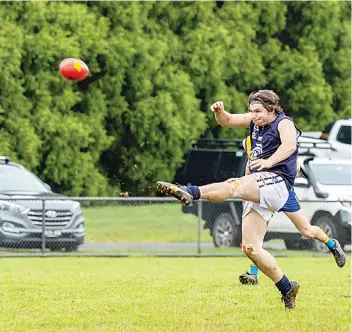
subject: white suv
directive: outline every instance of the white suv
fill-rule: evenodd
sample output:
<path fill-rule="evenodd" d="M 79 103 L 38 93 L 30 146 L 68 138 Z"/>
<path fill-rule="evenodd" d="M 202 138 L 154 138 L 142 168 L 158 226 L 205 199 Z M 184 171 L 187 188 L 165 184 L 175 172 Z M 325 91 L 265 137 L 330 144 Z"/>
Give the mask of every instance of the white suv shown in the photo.
<path fill-rule="evenodd" d="M 295 183 L 295 190 L 304 213 L 308 220 L 313 224 L 321 227 L 328 236 L 339 240 L 342 246 L 351 243 L 351 229 L 352 221 L 351 214 L 352 192 L 352 160 L 324 159 L 305 156 L 300 156 L 299 161 L 301 165 L 302 172 L 302 176 L 296 178 Z M 282 212 L 275 215 L 269 224 L 268 235 L 269 238 L 281 238 L 285 240 L 286 247 L 293 250 L 310 248 L 319 251 L 327 251 L 326 246 L 318 241 L 314 240 L 308 240 L 301 237 L 294 225 Z"/>
<path fill-rule="evenodd" d="M 352 119 L 340 119 L 342 120 L 337 120 L 328 124 L 322 133 L 316 132 L 303 132 L 301 137 L 299 137 L 298 141 L 301 145 L 300 152 L 305 152 L 302 143 L 312 143 L 317 144 L 318 149 L 311 149 L 310 151 L 316 155 L 323 158 L 335 159 L 346 159 L 351 160 L 352 156 L 351 136 L 352 126 Z M 309 147 L 309 144 L 307 144 L 304 146 Z"/>

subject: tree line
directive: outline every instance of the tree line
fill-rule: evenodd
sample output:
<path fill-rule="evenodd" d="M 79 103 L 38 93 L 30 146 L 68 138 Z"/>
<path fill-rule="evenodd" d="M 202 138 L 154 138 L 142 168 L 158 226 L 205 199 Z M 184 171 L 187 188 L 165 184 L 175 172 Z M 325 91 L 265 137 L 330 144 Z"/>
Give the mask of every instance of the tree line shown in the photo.
<path fill-rule="evenodd" d="M 343 2 L 162 2 L 4 2 L 0 7 L 0 155 L 7 155 L 33 171 L 60 193 L 71 195 L 116 195 L 121 191 L 127 191 L 136 196 L 155 195 L 155 182 L 159 179 L 171 181 L 183 161 L 189 139 L 198 137 L 243 138 L 245 130 L 224 129 L 218 126 L 208 106 L 216 100 L 223 100 L 228 112 L 247 112 L 247 96 L 251 91 L 266 88 L 274 89 L 282 98 L 286 112 L 304 130 L 322 130 L 327 123 L 335 119 L 350 117 L 351 74 L 351 21 L 349 3 Z M 66 57 L 77 57 L 86 62 L 90 69 L 90 76 L 82 82 L 70 82 L 63 79 L 58 72 L 58 64 Z"/>

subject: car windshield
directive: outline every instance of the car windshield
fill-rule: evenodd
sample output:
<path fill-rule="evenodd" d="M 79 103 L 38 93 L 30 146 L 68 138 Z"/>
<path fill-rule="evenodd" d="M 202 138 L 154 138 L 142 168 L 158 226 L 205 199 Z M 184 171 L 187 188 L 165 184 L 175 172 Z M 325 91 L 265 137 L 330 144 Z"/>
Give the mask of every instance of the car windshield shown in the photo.
<path fill-rule="evenodd" d="M 352 185 L 351 175 L 352 176 L 351 168 L 352 170 L 352 164 L 318 164 L 312 163 L 309 165 L 318 182 L 323 185 Z"/>
<path fill-rule="evenodd" d="M 0 192 L 19 191 L 26 191 L 42 193 L 47 192 L 51 192 L 35 175 L 28 171 L 22 168 L 13 167 L 13 166 L 2 165 L 0 168 Z"/>

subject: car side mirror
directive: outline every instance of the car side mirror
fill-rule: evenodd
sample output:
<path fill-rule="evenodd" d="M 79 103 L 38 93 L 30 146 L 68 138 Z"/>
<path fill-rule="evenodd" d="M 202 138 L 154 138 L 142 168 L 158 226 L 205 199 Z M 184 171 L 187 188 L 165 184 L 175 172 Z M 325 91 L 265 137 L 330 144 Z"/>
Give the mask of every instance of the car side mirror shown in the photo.
<path fill-rule="evenodd" d="M 302 188 L 309 188 L 310 186 L 310 185 L 307 179 L 302 177 L 298 178 L 296 178 L 294 184 L 295 187 Z"/>
<path fill-rule="evenodd" d="M 322 198 L 324 199 L 328 197 L 329 195 L 329 194 L 320 190 L 316 190 L 315 193 L 318 198 Z"/>

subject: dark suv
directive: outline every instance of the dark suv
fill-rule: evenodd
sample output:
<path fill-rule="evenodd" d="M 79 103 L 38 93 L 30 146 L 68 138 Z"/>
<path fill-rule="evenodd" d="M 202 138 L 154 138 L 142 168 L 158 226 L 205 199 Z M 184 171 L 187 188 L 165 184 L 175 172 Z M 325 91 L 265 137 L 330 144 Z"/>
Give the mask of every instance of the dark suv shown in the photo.
<path fill-rule="evenodd" d="M 61 250 L 70 251 L 77 250 L 78 246 L 84 242 L 85 227 L 83 215 L 79 202 L 70 200 L 51 199 L 57 197 L 65 198 L 64 197 L 51 191 L 50 186 L 41 181 L 39 178 L 19 164 L 13 162 L 7 157 L 0 156 L 0 247 L 25 248 L 42 248 L 43 238 L 45 241 L 45 247 L 52 250 Z M 37 197 L 48 197 L 44 204 L 44 212 L 43 209 L 43 200 Z"/>
<path fill-rule="evenodd" d="M 239 177 L 244 176 L 247 160 L 247 156 L 243 149 L 241 140 L 219 139 L 194 139 L 190 141 L 190 146 L 185 163 L 176 176 L 176 182 L 183 184 L 203 185 L 215 182 L 220 182 L 230 178 Z M 209 228 L 213 238 L 213 242 L 216 247 L 223 246 L 238 246 L 241 241 L 241 227 L 242 205 L 242 201 L 229 201 L 214 203 L 207 201 L 202 201 L 202 217 L 205 221 L 204 228 Z M 192 205 L 181 207 L 184 213 L 198 214 L 198 202 L 196 201 Z"/>

